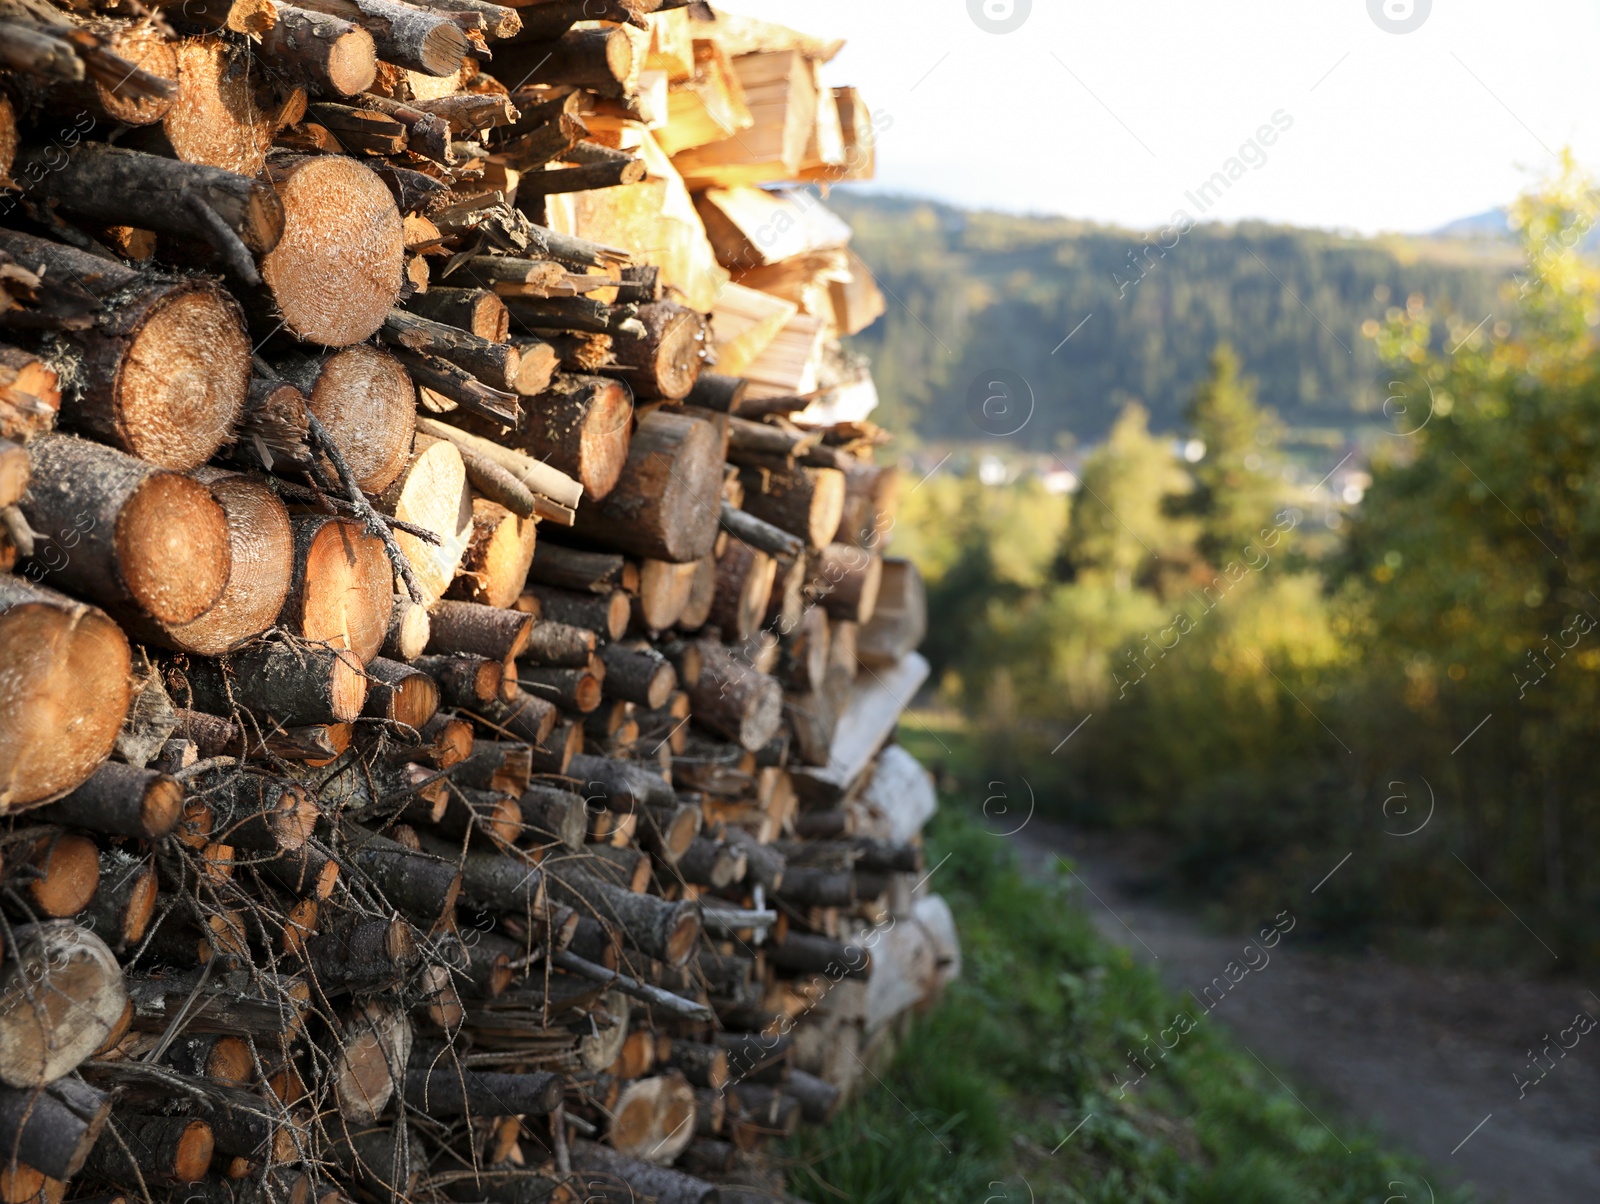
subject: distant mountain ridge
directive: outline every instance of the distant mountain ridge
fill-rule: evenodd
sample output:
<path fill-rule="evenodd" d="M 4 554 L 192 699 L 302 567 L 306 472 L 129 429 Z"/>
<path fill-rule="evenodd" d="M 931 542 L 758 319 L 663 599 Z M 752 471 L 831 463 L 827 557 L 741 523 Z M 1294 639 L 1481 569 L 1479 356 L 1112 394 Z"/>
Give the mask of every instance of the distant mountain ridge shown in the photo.
<path fill-rule="evenodd" d="M 1509 211 L 1504 207 L 1498 207 L 1487 211 L 1454 220 L 1433 232 L 1433 237 L 1446 238 L 1484 238 L 1513 240 L 1515 236 L 1509 222 Z"/>
<path fill-rule="evenodd" d="M 1295 426 L 1349 429 L 1381 419 L 1385 374 L 1361 326 L 1417 292 L 1474 325 L 1498 305 L 1500 287 L 1521 264 L 1515 245 L 1484 237 L 1356 237 L 1256 222 L 1143 232 L 1066 219 L 967 211 L 921 199 L 836 191 L 827 202 L 855 227 L 854 247 L 875 273 L 888 299 L 887 313 L 855 342 L 873 358 L 885 423 L 933 440 L 978 440 L 1000 432 L 973 419 L 970 392 L 1003 369 L 1024 379 L 1033 413 L 1008 440 L 1017 447 L 1052 448 L 1065 437 L 1084 442 L 1100 439 L 1125 401 L 1138 399 L 1151 410 L 1154 429 L 1174 429 L 1216 341 L 1229 339 L 1260 384 L 1262 399 Z"/>

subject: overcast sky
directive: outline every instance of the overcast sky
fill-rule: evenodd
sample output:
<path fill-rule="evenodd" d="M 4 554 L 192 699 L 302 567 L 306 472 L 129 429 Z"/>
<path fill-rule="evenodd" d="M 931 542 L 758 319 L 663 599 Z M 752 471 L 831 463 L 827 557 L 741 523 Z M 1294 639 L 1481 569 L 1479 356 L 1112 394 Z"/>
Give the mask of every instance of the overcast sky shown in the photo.
<path fill-rule="evenodd" d="M 814 34 L 847 37 L 848 47 L 825 69 L 828 82 L 862 87 L 871 108 L 893 118 L 879 145 L 877 189 L 926 195 L 969 206 L 1070 215 L 1140 227 L 1164 225 L 1179 207 L 1201 216 L 1186 198 L 1277 112 L 1294 123 L 1204 216 L 1229 221 L 1246 217 L 1363 231 L 1424 231 L 1507 202 L 1567 144 L 1591 167 L 1600 167 L 1600 7 L 1592 0 L 1436 0 L 1417 29 L 1386 33 L 1358 0 L 1035 0 L 1019 29 L 998 35 L 981 30 L 968 4 L 1000 12 L 1024 0 L 727 0 L 727 9 L 778 20 Z M 1382 0 L 1422 9 L 1425 0 Z"/>

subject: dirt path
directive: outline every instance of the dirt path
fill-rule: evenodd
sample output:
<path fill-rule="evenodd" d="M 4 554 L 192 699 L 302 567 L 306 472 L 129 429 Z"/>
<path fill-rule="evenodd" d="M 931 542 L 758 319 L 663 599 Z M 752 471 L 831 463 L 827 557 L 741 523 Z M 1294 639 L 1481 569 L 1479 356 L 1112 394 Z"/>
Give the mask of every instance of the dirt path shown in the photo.
<path fill-rule="evenodd" d="M 1407 967 L 1377 957 L 1343 958 L 1308 948 L 1291 931 L 1257 968 L 1232 987 L 1208 1015 L 1230 1027 L 1246 1047 L 1288 1080 L 1306 1104 L 1329 1122 L 1341 1111 L 1348 1120 L 1369 1121 L 1438 1168 L 1442 1181 L 1474 1184 L 1483 1200 L 1518 1204 L 1571 1204 L 1600 1200 L 1600 1027 L 1585 1037 L 1568 1028 L 1581 1010 L 1600 1020 L 1600 1002 L 1579 984 L 1499 981 L 1479 975 Z M 1014 838 L 1028 868 L 1039 872 L 1058 852 L 1075 859 L 1086 905 L 1104 935 L 1128 947 L 1137 959 L 1155 963 L 1168 986 L 1199 992 L 1242 955 L 1246 937 L 1220 936 L 1177 908 L 1150 899 L 1139 883 L 1149 872 L 1125 841 L 1086 835 L 1035 818 Z M 1541 1055 L 1547 1044 L 1555 1066 L 1520 1098 L 1514 1072 L 1529 1080 L 1529 1050 Z M 1564 1056 L 1557 1043 L 1563 1029 L 1572 1048 Z"/>

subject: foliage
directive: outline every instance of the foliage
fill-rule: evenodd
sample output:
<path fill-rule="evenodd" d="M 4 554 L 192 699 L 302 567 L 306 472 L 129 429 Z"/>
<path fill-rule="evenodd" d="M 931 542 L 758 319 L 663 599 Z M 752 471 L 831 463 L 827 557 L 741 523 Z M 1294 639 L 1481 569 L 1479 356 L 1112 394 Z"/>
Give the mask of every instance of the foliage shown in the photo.
<path fill-rule="evenodd" d="M 887 313 L 855 341 L 872 359 L 886 426 L 931 440 L 970 440 L 976 434 L 966 415 L 966 388 L 981 373 L 1004 367 L 1025 377 L 1034 392 L 1036 414 L 1012 442 L 1052 450 L 1064 439 L 1100 441 L 1128 400 L 1146 405 L 1154 430 L 1173 430 L 1218 341 L 1228 339 L 1286 423 L 1349 429 L 1363 421 L 1383 423 L 1384 367 L 1360 327 L 1389 301 L 1420 292 L 1466 316 L 1466 329 L 1497 307 L 1499 284 L 1521 265 L 1513 247 L 1451 240 L 1363 238 L 1256 223 L 1198 225 L 1157 256 L 1139 232 L 1065 219 L 967 213 L 926 201 L 856 194 L 840 189 L 828 200 L 855 228 L 854 247 L 885 286 Z M 1127 290 L 1116 284 L 1135 252 L 1146 265 L 1142 281 Z"/>
<path fill-rule="evenodd" d="M 1133 1077 L 1126 1050 L 1144 1044 L 1189 1005 L 1162 988 L 1153 973 L 1098 937 L 1063 871 L 1042 884 L 1022 878 L 1004 842 L 975 822 L 977 748 L 973 734 L 948 727 L 918 738 L 918 720 L 901 734 L 920 756 L 950 764 L 940 745 L 952 746 L 965 783 L 948 795 L 929 833 L 931 862 L 944 861 L 936 885 L 953 906 L 961 932 L 965 970 L 939 1007 L 918 1022 L 878 1087 L 867 1090 L 826 1127 L 804 1130 L 792 1145 L 791 1189 L 814 1201 L 1016 1202 L 1269 1202 L 1374 1204 L 1409 1190 L 1424 1199 L 1420 1167 L 1384 1150 L 1374 1135 L 1342 1125 L 1335 1136 L 1218 1029 L 1202 1019 L 1136 1088 L 1118 1087 Z M 1462 1204 L 1463 1195 L 1438 1191 L 1441 1204 Z"/>

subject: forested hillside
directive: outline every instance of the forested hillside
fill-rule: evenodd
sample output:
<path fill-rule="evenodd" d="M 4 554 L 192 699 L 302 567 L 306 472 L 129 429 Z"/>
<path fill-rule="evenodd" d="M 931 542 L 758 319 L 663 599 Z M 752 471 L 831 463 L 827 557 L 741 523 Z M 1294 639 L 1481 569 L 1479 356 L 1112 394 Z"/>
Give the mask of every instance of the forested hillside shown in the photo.
<path fill-rule="evenodd" d="M 977 376 L 1004 367 L 1027 379 L 1036 397 L 1036 414 L 1015 440 L 1020 445 L 1051 448 L 1064 431 L 1083 443 L 1101 440 L 1125 401 L 1138 399 L 1150 410 L 1152 430 L 1173 429 L 1218 340 L 1229 339 L 1260 384 L 1261 399 L 1293 426 L 1350 428 L 1381 417 L 1383 369 L 1360 326 L 1420 292 L 1434 308 L 1465 317 L 1468 330 L 1489 314 L 1512 309 L 1499 290 L 1522 260 L 1515 246 L 1485 240 L 1367 239 L 1257 223 L 1141 233 L 1072 220 L 964 212 L 927 201 L 837 193 L 828 202 L 855 226 L 855 246 L 888 294 L 888 312 L 858 340 L 873 359 L 886 424 L 935 440 L 982 437 L 966 417 L 966 389 Z"/>

